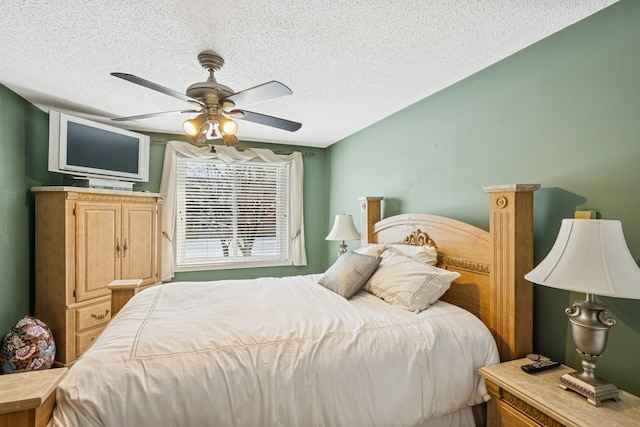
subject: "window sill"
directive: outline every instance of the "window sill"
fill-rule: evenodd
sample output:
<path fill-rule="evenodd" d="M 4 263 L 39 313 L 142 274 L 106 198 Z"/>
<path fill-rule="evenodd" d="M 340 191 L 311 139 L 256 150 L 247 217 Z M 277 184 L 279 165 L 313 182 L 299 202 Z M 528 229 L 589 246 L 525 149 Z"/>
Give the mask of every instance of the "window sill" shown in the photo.
<path fill-rule="evenodd" d="M 213 264 L 203 265 L 205 264 L 182 266 L 176 266 L 175 271 L 178 272 L 209 271 L 216 270 L 243 269 L 254 268 L 269 267 L 292 266 L 293 264 L 291 260 L 286 260 L 284 261 L 272 261 L 239 263 L 219 264 Z"/>

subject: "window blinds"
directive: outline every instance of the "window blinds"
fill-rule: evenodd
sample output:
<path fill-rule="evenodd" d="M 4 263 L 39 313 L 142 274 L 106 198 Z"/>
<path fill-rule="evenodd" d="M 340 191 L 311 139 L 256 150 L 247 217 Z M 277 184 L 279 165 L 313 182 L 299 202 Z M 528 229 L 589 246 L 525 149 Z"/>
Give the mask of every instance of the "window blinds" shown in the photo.
<path fill-rule="evenodd" d="M 215 159 L 179 158 L 177 172 L 176 265 L 184 267 L 245 264 L 256 265 L 266 262 L 290 262 L 288 251 L 288 223 L 289 165 L 257 163 L 227 164 Z"/>

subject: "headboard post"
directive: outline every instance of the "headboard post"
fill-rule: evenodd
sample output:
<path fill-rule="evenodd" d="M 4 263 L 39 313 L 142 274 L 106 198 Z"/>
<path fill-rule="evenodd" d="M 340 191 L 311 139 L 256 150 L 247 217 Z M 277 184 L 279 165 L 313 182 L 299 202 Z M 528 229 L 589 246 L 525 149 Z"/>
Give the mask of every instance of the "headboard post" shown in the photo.
<path fill-rule="evenodd" d="M 373 241 L 374 224 L 381 220 L 381 202 L 384 197 L 365 196 L 367 197 L 359 197 L 360 205 L 360 223 L 361 245 L 364 246 L 369 242 Z"/>
<path fill-rule="evenodd" d="M 490 195 L 490 236 L 492 253 L 490 266 L 491 272 L 490 279 L 491 293 L 493 297 L 490 312 L 491 325 L 489 325 L 496 338 L 500 355 L 502 361 L 520 358 L 533 351 L 533 285 L 524 279 L 524 275 L 533 268 L 533 193 L 541 187 L 537 184 L 514 184 L 483 187 Z"/>

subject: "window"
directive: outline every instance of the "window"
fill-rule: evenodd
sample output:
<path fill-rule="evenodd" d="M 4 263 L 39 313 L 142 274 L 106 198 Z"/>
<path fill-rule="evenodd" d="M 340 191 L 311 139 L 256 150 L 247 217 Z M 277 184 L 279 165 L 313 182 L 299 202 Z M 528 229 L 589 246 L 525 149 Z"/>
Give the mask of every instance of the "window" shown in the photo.
<path fill-rule="evenodd" d="M 267 266 L 291 264 L 289 225 L 290 163 L 247 162 L 239 164 L 228 164 L 216 159 L 207 159 L 178 157 L 177 165 L 176 234 L 176 269 L 181 271 L 210 269 Z"/>

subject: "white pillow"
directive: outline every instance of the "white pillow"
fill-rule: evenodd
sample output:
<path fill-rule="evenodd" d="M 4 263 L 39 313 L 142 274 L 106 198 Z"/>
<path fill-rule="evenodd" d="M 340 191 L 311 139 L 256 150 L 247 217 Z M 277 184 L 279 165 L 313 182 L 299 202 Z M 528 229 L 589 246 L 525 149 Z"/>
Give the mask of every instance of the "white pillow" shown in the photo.
<path fill-rule="evenodd" d="M 458 278 L 460 274 L 423 263 L 402 255 L 394 251 L 385 251 L 385 255 L 377 269 L 363 288 L 393 305 L 399 306 L 414 312 L 420 312 L 438 300 L 449 288 L 451 283 Z"/>
<path fill-rule="evenodd" d="M 392 248 L 398 251 L 403 255 L 414 259 L 421 262 L 429 264 L 434 266 L 438 264 L 437 252 L 437 248 L 433 246 L 422 245 L 416 246 L 417 245 L 399 244 L 389 244 L 386 249 Z"/>
<path fill-rule="evenodd" d="M 360 254 L 372 256 L 379 256 L 382 254 L 386 247 L 386 245 L 382 244 L 375 244 L 371 243 L 361 247 L 357 249 L 355 249 L 355 252 Z"/>

